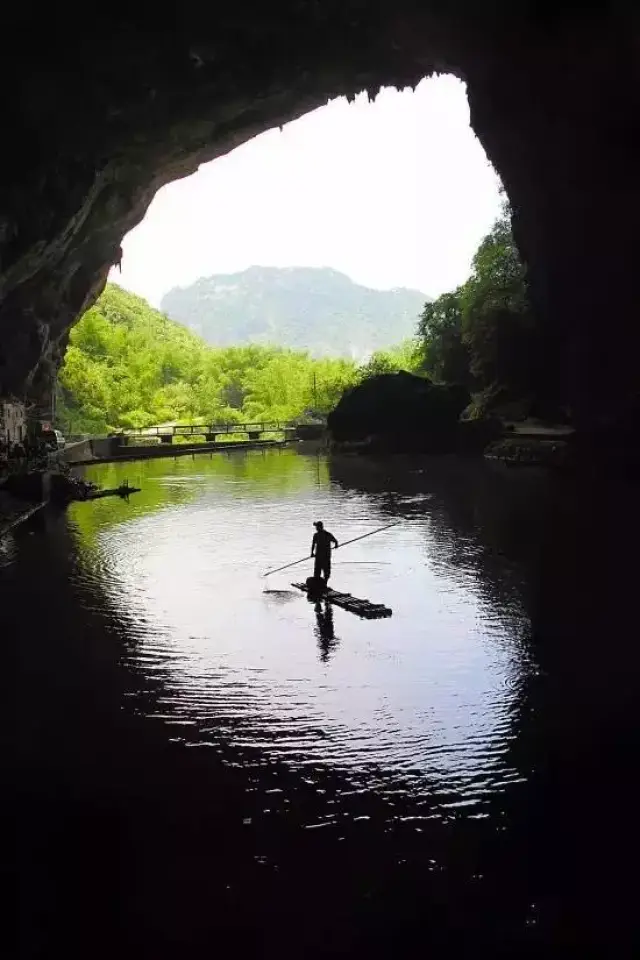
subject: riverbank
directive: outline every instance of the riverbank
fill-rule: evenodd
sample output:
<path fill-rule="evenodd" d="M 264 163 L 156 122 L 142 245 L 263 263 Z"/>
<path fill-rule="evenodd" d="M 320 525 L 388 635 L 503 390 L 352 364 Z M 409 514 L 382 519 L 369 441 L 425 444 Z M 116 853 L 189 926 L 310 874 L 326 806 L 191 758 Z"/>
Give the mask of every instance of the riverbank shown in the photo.
<path fill-rule="evenodd" d="M 16 497 L 0 488 L 0 540 L 2 539 L 18 526 L 23 523 L 46 506 L 46 501 L 27 501 Z"/>
<path fill-rule="evenodd" d="M 139 446 L 122 447 L 117 453 L 87 457 L 73 455 L 73 447 L 65 452 L 65 461 L 71 467 L 152 459 L 173 458 L 191 455 L 242 450 L 270 449 L 275 448 L 294 448 L 300 452 L 308 453 L 322 450 L 325 445 L 323 440 L 263 440 L 228 442 L 216 442 L 192 444 Z"/>
<path fill-rule="evenodd" d="M 0 539 L 1 539 L 44 507 L 49 502 L 51 469 L 49 462 L 41 460 L 14 462 L 2 465 L 8 472 L 4 472 L 0 478 Z"/>
<path fill-rule="evenodd" d="M 258 440 L 256 441 L 241 441 L 225 443 L 212 442 L 208 443 L 170 445 L 124 446 L 108 455 L 86 456 L 74 457 L 72 447 L 69 452 L 65 451 L 65 459 L 69 466 L 78 466 L 159 458 L 172 458 L 200 453 L 209 453 L 228 450 L 269 448 L 283 446 L 292 441 L 276 440 Z"/>
<path fill-rule="evenodd" d="M 338 453 L 344 453 L 379 456 L 392 455 L 421 455 L 479 457 L 512 465 L 567 467 L 571 465 L 576 431 L 567 426 L 546 424 L 531 420 L 515 424 L 508 424 L 497 418 L 488 418 L 483 420 L 461 420 L 457 423 L 446 447 L 432 449 L 429 434 L 419 430 L 399 435 L 377 433 L 358 440 L 333 441 L 332 449 Z"/>

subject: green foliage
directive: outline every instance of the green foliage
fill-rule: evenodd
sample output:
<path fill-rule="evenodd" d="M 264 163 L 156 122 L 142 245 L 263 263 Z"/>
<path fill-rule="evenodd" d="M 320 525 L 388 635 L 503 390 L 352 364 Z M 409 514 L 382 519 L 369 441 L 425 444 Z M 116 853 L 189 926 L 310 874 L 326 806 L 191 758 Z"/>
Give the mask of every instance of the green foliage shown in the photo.
<path fill-rule="evenodd" d="M 116 428 L 144 428 L 154 424 L 177 422 L 240 422 L 250 420 L 289 420 L 304 417 L 308 412 L 323 415 L 335 406 L 344 389 L 358 381 L 356 365 L 347 359 L 312 360 L 308 354 L 271 346 L 245 345 L 213 349 L 191 332 L 150 307 L 146 302 L 114 285 L 108 285 L 100 299 L 73 328 L 59 379 L 58 422 L 67 433 L 103 433 Z"/>
<path fill-rule="evenodd" d="M 437 382 L 462 384 L 475 392 L 472 415 L 482 416 L 507 402 L 533 396 L 538 386 L 539 356 L 538 333 L 528 294 L 525 272 L 512 236 L 509 211 L 507 207 L 480 245 L 473 259 L 471 276 L 461 287 L 426 304 L 419 321 L 418 332 L 422 350 L 422 369 Z"/>
<path fill-rule="evenodd" d="M 432 302 L 426 303 L 418 324 L 418 335 L 423 341 L 422 369 L 436 382 L 470 385 L 470 357 L 468 348 L 462 337 L 462 308 L 461 297 L 462 287 L 455 291 L 444 294 Z"/>
<path fill-rule="evenodd" d="M 462 289 L 461 300 L 463 321 L 462 326 L 463 340 L 469 350 L 470 370 L 480 390 L 492 389 L 507 399 L 532 391 L 535 373 L 536 335 L 535 323 L 529 300 L 524 268 L 513 240 L 509 216 L 505 212 L 482 242 L 473 260 L 473 274 Z"/>
<path fill-rule="evenodd" d="M 362 380 L 382 374 L 403 372 L 418 373 L 422 364 L 422 346 L 419 340 L 412 338 L 404 341 L 400 344 L 387 350 L 376 351 L 367 362 L 358 369 L 359 379 Z"/>

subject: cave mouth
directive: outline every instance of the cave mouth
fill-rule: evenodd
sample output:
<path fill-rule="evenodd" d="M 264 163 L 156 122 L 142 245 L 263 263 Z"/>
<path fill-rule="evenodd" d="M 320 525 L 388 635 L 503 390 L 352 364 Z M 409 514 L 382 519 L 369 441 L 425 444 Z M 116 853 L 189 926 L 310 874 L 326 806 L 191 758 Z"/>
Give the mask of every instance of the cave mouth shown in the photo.
<path fill-rule="evenodd" d="M 412 86 L 436 72 L 448 72 L 466 81 L 472 124 L 512 203 L 515 237 L 529 271 L 532 293 L 545 332 L 548 381 L 567 398 L 575 422 L 587 428 L 613 421 L 639 404 L 635 364 L 640 334 L 635 318 L 634 261 L 640 114 L 636 43 L 640 14 L 629 5 L 602 6 L 581 14 L 564 2 L 545 12 L 532 5 L 478 10 L 462 0 L 448 4 L 382 1 L 375 9 L 361 2 L 323 5 L 282 0 L 267 12 L 248 2 L 222 13 L 187 3 L 149 19 L 143 11 L 114 9 L 98 44 L 88 23 L 73 32 L 53 11 L 42 14 L 36 39 L 29 10 L 15 8 L 8 23 L 13 41 L 0 66 L 5 89 L 13 92 L 3 122 L 6 148 L 0 161 L 0 392 L 6 395 L 37 391 L 59 359 L 68 327 L 100 293 L 126 234 L 140 221 L 158 189 L 270 127 L 294 119 L 338 96 L 389 86 Z M 602 338 L 603 317 L 616 317 L 617 336 Z"/>
<path fill-rule="evenodd" d="M 172 288 L 184 288 L 212 275 L 235 275 L 253 266 L 281 268 L 328 268 L 346 275 L 354 283 L 377 290 L 404 288 L 423 292 L 425 300 L 453 290 L 467 279 L 473 255 L 502 208 L 501 185 L 470 125 L 466 86 L 451 75 L 423 79 L 415 89 L 384 88 L 371 100 L 365 91 L 351 100 L 339 98 L 285 126 L 270 129 L 185 177 L 161 187 L 142 220 L 122 241 L 122 260 L 110 270 L 109 279 L 169 313 L 162 300 Z"/>

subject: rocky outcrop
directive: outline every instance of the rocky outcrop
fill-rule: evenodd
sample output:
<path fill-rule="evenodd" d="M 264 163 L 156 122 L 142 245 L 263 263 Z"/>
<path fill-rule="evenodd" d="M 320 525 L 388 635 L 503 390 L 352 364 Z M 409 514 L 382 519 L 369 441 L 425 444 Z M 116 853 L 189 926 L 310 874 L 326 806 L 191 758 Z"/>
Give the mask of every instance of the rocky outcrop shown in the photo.
<path fill-rule="evenodd" d="M 368 378 L 358 385 L 346 391 L 334 410 L 330 413 L 327 423 L 332 439 L 340 443 L 349 442 L 366 443 L 366 449 L 435 452 L 450 452 L 457 448 L 460 415 L 469 402 L 469 394 L 464 387 L 434 385 L 428 379 L 401 372 L 394 374 L 382 374 Z"/>
<path fill-rule="evenodd" d="M 37 392 L 63 347 L 67 327 L 101 290 L 111 265 L 118 260 L 121 238 L 141 219 L 158 188 L 271 126 L 283 123 L 341 94 L 412 84 L 435 71 L 453 72 L 467 81 L 473 125 L 509 191 L 515 217 L 515 235 L 530 270 L 534 297 L 547 325 L 547 346 L 544 357 L 550 400 L 568 393 L 575 420 L 590 424 L 635 402 L 635 369 L 640 327 L 635 321 L 634 252 L 640 194 L 636 185 L 639 146 L 638 14 L 632 5 L 598 5 L 595 13 L 581 13 L 565 0 L 550 6 L 402 0 L 319 2 L 312 0 L 275 0 L 267 5 L 241 0 L 232 7 L 185 2 L 147 10 L 133 4 L 104 7 L 97 27 L 90 16 L 70 19 L 57 8 L 14 5 L 5 16 L 0 77 L 5 96 L 0 177 L 0 393 Z M 617 337 L 603 337 L 603 321 L 614 318 Z"/>

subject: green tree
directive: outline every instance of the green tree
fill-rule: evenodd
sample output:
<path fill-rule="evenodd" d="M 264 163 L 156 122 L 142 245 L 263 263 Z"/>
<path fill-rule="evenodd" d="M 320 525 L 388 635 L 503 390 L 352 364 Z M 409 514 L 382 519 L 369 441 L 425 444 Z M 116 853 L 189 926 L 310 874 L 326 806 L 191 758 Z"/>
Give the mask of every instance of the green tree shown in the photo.
<path fill-rule="evenodd" d="M 367 362 L 360 367 L 358 373 L 360 379 L 365 379 L 376 375 L 403 371 L 411 373 L 419 373 L 422 361 L 420 340 L 413 338 L 404 341 L 396 347 L 386 350 L 376 351 Z"/>
<path fill-rule="evenodd" d="M 531 394 L 535 387 L 538 348 L 536 324 L 529 298 L 524 268 L 513 239 L 509 214 L 506 210 L 482 242 L 473 260 L 473 272 L 461 292 L 463 342 L 469 351 L 471 373 L 475 379 L 479 390 L 490 391 L 495 398 L 513 399 Z"/>
<path fill-rule="evenodd" d="M 422 342 L 422 368 L 435 382 L 450 383 L 457 383 L 470 386 L 470 356 L 468 346 L 463 342 L 462 329 L 461 287 L 455 291 L 444 294 L 433 301 L 426 303 L 418 323 L 418 336 Z"/>
<path fill-rule="evenodd" d="M 425 305 L 418 327 L 422 356 L 422 369 L 437 382 L 460 384 L 475 392 L 475 409 L 482 414 L 505 402 L 516 400 L 531 401 L 539 390 L 540 351 L 538 331 L 528 292 L 525 270 L 512 236 L 509 210 L 507 205 L 487 236 L 482 241 L 473 259 L 471 276 L 461 287 Z"/>
<path fill-rule="evenodd" d="M 305 416 L 313 404 L 324 415 L 336 404 L 344 389 L 357 381 L 356 365 L 345 359 L 313 360 L 308 354 L 275 346 L 251 345 L 214 348 L 137 297 L 113 285 L 108 285 L 100 299 L 74 327 L 59 378 L 58 422 L 70 433 L 103 432 L 113 428 L 140 428 L 163 422 L 231 422 L 251 419 L 282 420 Z"/>
<path fill-rule="evenodd" d="M 352 361 L 345 358 L 325 358 L 312 362 L 309 366 L 308 375 L 310 379 L 310 406 L 305 412 L 313 416 L 326 416 L 337 404 L 345 390 L 354 385 L 358 378 L 358 373 Z"/>

